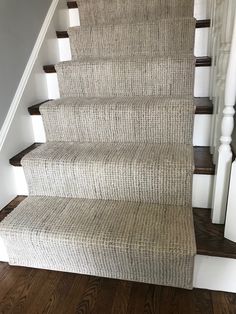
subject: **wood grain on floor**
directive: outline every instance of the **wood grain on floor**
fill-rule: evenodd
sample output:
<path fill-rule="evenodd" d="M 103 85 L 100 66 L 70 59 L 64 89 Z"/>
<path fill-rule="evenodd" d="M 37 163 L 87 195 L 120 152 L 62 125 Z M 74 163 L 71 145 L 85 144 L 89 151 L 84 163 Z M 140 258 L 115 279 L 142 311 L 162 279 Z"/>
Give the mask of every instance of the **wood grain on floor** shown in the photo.
<path fill-rule="evenodd" d="M 180 289 L 118 280 L 51 271 L 9 266 L 5 263 L 0 263 L 0 313 L 8 314 L 12 313 L 27 314 L 41 313 L 72 314 L 76 313 L 87 314 L 160 314 L 236 314 L 236 294 L 196 289 L 191 291 Z"/>

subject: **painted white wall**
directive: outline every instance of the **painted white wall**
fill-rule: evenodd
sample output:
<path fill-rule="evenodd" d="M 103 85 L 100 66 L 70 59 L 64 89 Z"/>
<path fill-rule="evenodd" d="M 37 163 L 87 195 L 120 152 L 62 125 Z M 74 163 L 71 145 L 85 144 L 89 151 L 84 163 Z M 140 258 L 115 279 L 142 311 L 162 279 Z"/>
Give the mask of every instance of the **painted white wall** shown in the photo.
<path fill-rule="evenodd" d="M 48 92 L 46 76 L 42 69 L 43 65 L 58 62 L 60 59 L 59 54 L 58 43 L 55 32 L 68 26 L 69 20 L 68 10 L 66 8 L 66 2 L 62 0 L 59 4 L 59 0 L 53 0 L 49 10 L 45 13 L 44 22 L 37 39 L 35 45 L 31 47 L 31 54 L 14 97 L 0 133 L 0 167 L 1 171 L 0 182 L 0 208 L 4 207 L 7 203 L 11 201 L 19 192 L 17 187 L 20 183 L 16 180 L 14 167 L 9 165 L 9 159 L 17 153 L 30 145 L 34 142 L 34 135 L 31 117 L 28 113 L 27 108 L 36 102 L 48 99 Z M 59 24 L 58 15 L 64 15 L 63 24 Z M 58 13 L 54 16 L 56 9 Z M 17 47 L 15 47 L 14 51 L 17 51 Z M 17 56 L 14 57 L 17 61 Z"/>
<path fill-rule="evenodd" d="M 0 96 L 1 94 L 0 103 L 0 129 L 2 125 L 9 109 L 16 90 L 28 61 L 38 35 L 52 0 L 19 0 L 0 0 L 0 40 L 1 44 L 0 63 Z"/>

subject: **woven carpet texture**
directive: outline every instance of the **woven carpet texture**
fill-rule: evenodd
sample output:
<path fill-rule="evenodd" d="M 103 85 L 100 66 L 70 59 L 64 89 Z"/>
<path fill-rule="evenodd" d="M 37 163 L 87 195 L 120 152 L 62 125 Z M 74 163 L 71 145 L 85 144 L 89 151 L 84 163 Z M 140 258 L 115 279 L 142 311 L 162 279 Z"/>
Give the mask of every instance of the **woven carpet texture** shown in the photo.
<path fill-rule="evenodd" d="M 22 163 L 29 189 L 29 197 L 0 224 L 0 234 L 7 248 L 10 264 L 130 280 L 191 289 L 193 285 L 194 258 L 196 250 L 192 211 L 192 181 L 194 168 L 192 143 L 194 111 L 193 99 L 195 58 L 193 54 L 194 44 L 195 21 L 193 17 L 193 0 L 78 0 L 81 26 L 68 29 L 73 60 L 56 64 L 61 99 L 44 103 L 40 108 L 47 138 L 47 142 L 25 156 Z"/>

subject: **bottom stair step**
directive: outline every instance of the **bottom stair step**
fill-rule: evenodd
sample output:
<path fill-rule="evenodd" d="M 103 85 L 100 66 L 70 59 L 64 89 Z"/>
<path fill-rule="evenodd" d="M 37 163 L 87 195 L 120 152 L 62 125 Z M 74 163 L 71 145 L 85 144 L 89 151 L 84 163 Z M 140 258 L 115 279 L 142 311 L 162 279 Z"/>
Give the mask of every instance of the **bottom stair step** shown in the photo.
<path fill-rule="evenodd" d="M 95 275 L 105 277 L 109 277 L 169 286 L 175 286 L 190 289 L 192 288 L 192 282 L 194 258 L 196 251 L 192 212 L 192 207 L 174 206 L 162 206 L 154 204 L 127 202 L 48 197 L 28 197 L 9 215 L 0 223 L 0 236 L 4 241 L 8 251 L 10 264 L 24 266 Z"/>

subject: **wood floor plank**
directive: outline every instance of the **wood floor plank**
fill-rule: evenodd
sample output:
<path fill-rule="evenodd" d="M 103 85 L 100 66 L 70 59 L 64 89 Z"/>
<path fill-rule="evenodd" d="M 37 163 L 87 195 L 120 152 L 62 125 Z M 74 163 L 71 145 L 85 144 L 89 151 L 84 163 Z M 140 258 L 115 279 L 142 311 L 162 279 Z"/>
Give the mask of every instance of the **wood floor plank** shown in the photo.
<path fill-rule="evenodd" d="M 0 304 L 0 312 L 3 313 L 14 313 L 14 310 L 15 306 L 20 305 L 22 299 L 23 301 L 27 295 L 30 288 L 33 283 L 33 278 L 37 271 L 38 270 L 32 269 L 31 269 L 27 272 L 25 274 L 24 269 L 21 269 L 21 273 L 15 281 L 14 284 L 8 282 L 9 287 L 11 284 L 11 287 L 5 295 L 4 298 L 1 299 Z M 12 268 L 11 272 L 11 274 L 13 270 Z M 15 313 L 17 313 L 16 310 Z"/>
<path fill-rule="evenodd" d="M 26 313 L 31 303 L 35 301 L 35 300 L 38 296 L 38 292 L 40 289 L 44 284 L 48 277 L 48 272 L 44 270 L 36 270 L 35 273 L 34 277 L 32 279 L 32 283 L 26 287 L 22 294 L 15 303 L 12 311 L 15 313 Z"/>
<path fill-rule="evenodd" d="M 113 300 L 115 295 L 117 283 L 118 280 L 112 279 L 102 278 L 101 282 L 100 291 L 99 289 L 98 294 L 94 307 L 93 314 L 103 314 L 107 312 L 110 313 L 112 308 Z"/>
<path fill-rule="evenodd" d="M 94 313 L 95 309 L 95 306 L 99 292 L 99 291 L 101 288 L 101 286 L 102 278 L 96 277 L 91 276 L 88 281 L 86 288 L 85 287 L 84 293 L 81 299 L 76 308 L 76 313 L 82 313 L 80 314 L 90 313 Z"/>
<path fill-rule="evenodd" d="M 57 314 L 66 314 L 64 313 L 71 314 L 76 313 L 77 311 L 78 304 L 79 304 L 89 280 L 89 276 L 83 275 L 79 275 L 75 274 L 74 276 L 74 280 L 66 297 L 63 298 L 63 304 L 60 302 L 58 305 L 57 312 L 58 310 Z"/>
<path fill-rule="evenodd" d="M 2 268 L 0 279 L 1 277 L 0 284 L 0 309 L 4 302 L 4 297 L 6 303 L 8 298 L 9 298 L 9 294 L 8 293 L 16 284 L 20 278 L 20 277 L 24 277 L 26 273 L 25 274 L 25 269 L 24 269 L 20 267 L 11 267 L 7 264 L 6 263 L 7 267 Z"/>
<path fill-rule="evenodd" d="M 111 314 L 127 314 L 128 307 L 129 301 L 130 296 L 132 287 L 132 282 L 124 281 L 117 281 L 117 287 L 113 301 L 111 312 Z"/>
<path fill-rule="evenodd" d="M 13 313 L 25 314 L 40 313 L 72 314 L 76 313 L 85 314 L 165 314 L 236 314 L 236 294 L 205 290 L 201 289 L 188 290 L 137 283 L 111 279 L 94 277 L 83 275 L 57 272 L 19 267 L 12 267 L 0 264 L 0 279 L 5 278 L 1 273 L 7 271 L 8 275 L 8 279 L 12 277 L 15 280 L 8 280 L 8 284 L 7 289 L 3 290 L 6 281 L 0 281 L 0 297 L 4 294 L 0 301 L 0 313 L 8 314 Z M 18 276 L 14 275 L 18 272 Z"/>
<path fill-rule="evenodd" d="M 127 314 L 140 314 L 144 313 L 145 305 L 145 301 L 147 296 L 149 285 L 147 284 L 138 283 L 134 282 L 132 286 L 127 312 Z"/>
<path fill-rule="evenodd" d="M 194 292 L 192 298 L 193 296 L 193 306 L 194 304 L 193 312 L 191 313 L 202 314 L 200 313 L 209 314 L 214 314 L 212 301 L 211 292 L 212 291 L 200 289 L 194 289 L 193 292 Z"/>
<path fill-rule="evenodd" d="M 54 289 L 53 287 L 51 295 L 42 311 L 44 313 L 57 313 L 57 309 L 61 306 L 59 306 L 62 300 L 67 297 L 67 295 L 72 284 L 74 280 L 74 274 L 68 273 L 61 273 L 60 276 L 60 280 L 56 283 Z"/>
<path fill-rule="evenodd" d="M 160 313 L 161 295 L 162 286 L 149 285 L 149 287 L 146 298 L 145 302 L 144 313 L 145 314 L 153 314 Z"/>
<path fill-rule="evenodd" d="M 47 271 L 48 275 L 47 279 L 38 291 L 38 294 L 36 299 L 32 300 L 32 301 L 24 314 L 41 313 L 43 313 L 43 310 L 47 308 L 51 303 L 51 301 L 52 295 L 56 288 L 58 283 L 63 275 L 63 273 L 50 271 Z M 62 300 L 59 301 L 62 302 Z"/>
<path fill-rule="evenodd" d="M 235 314 L 236 312 L 236 294 L 230 293 L 226 293 L 218 291 L 212 291 L 211 293 L 213 306 L 214 312 L 214 314 Z"/>

